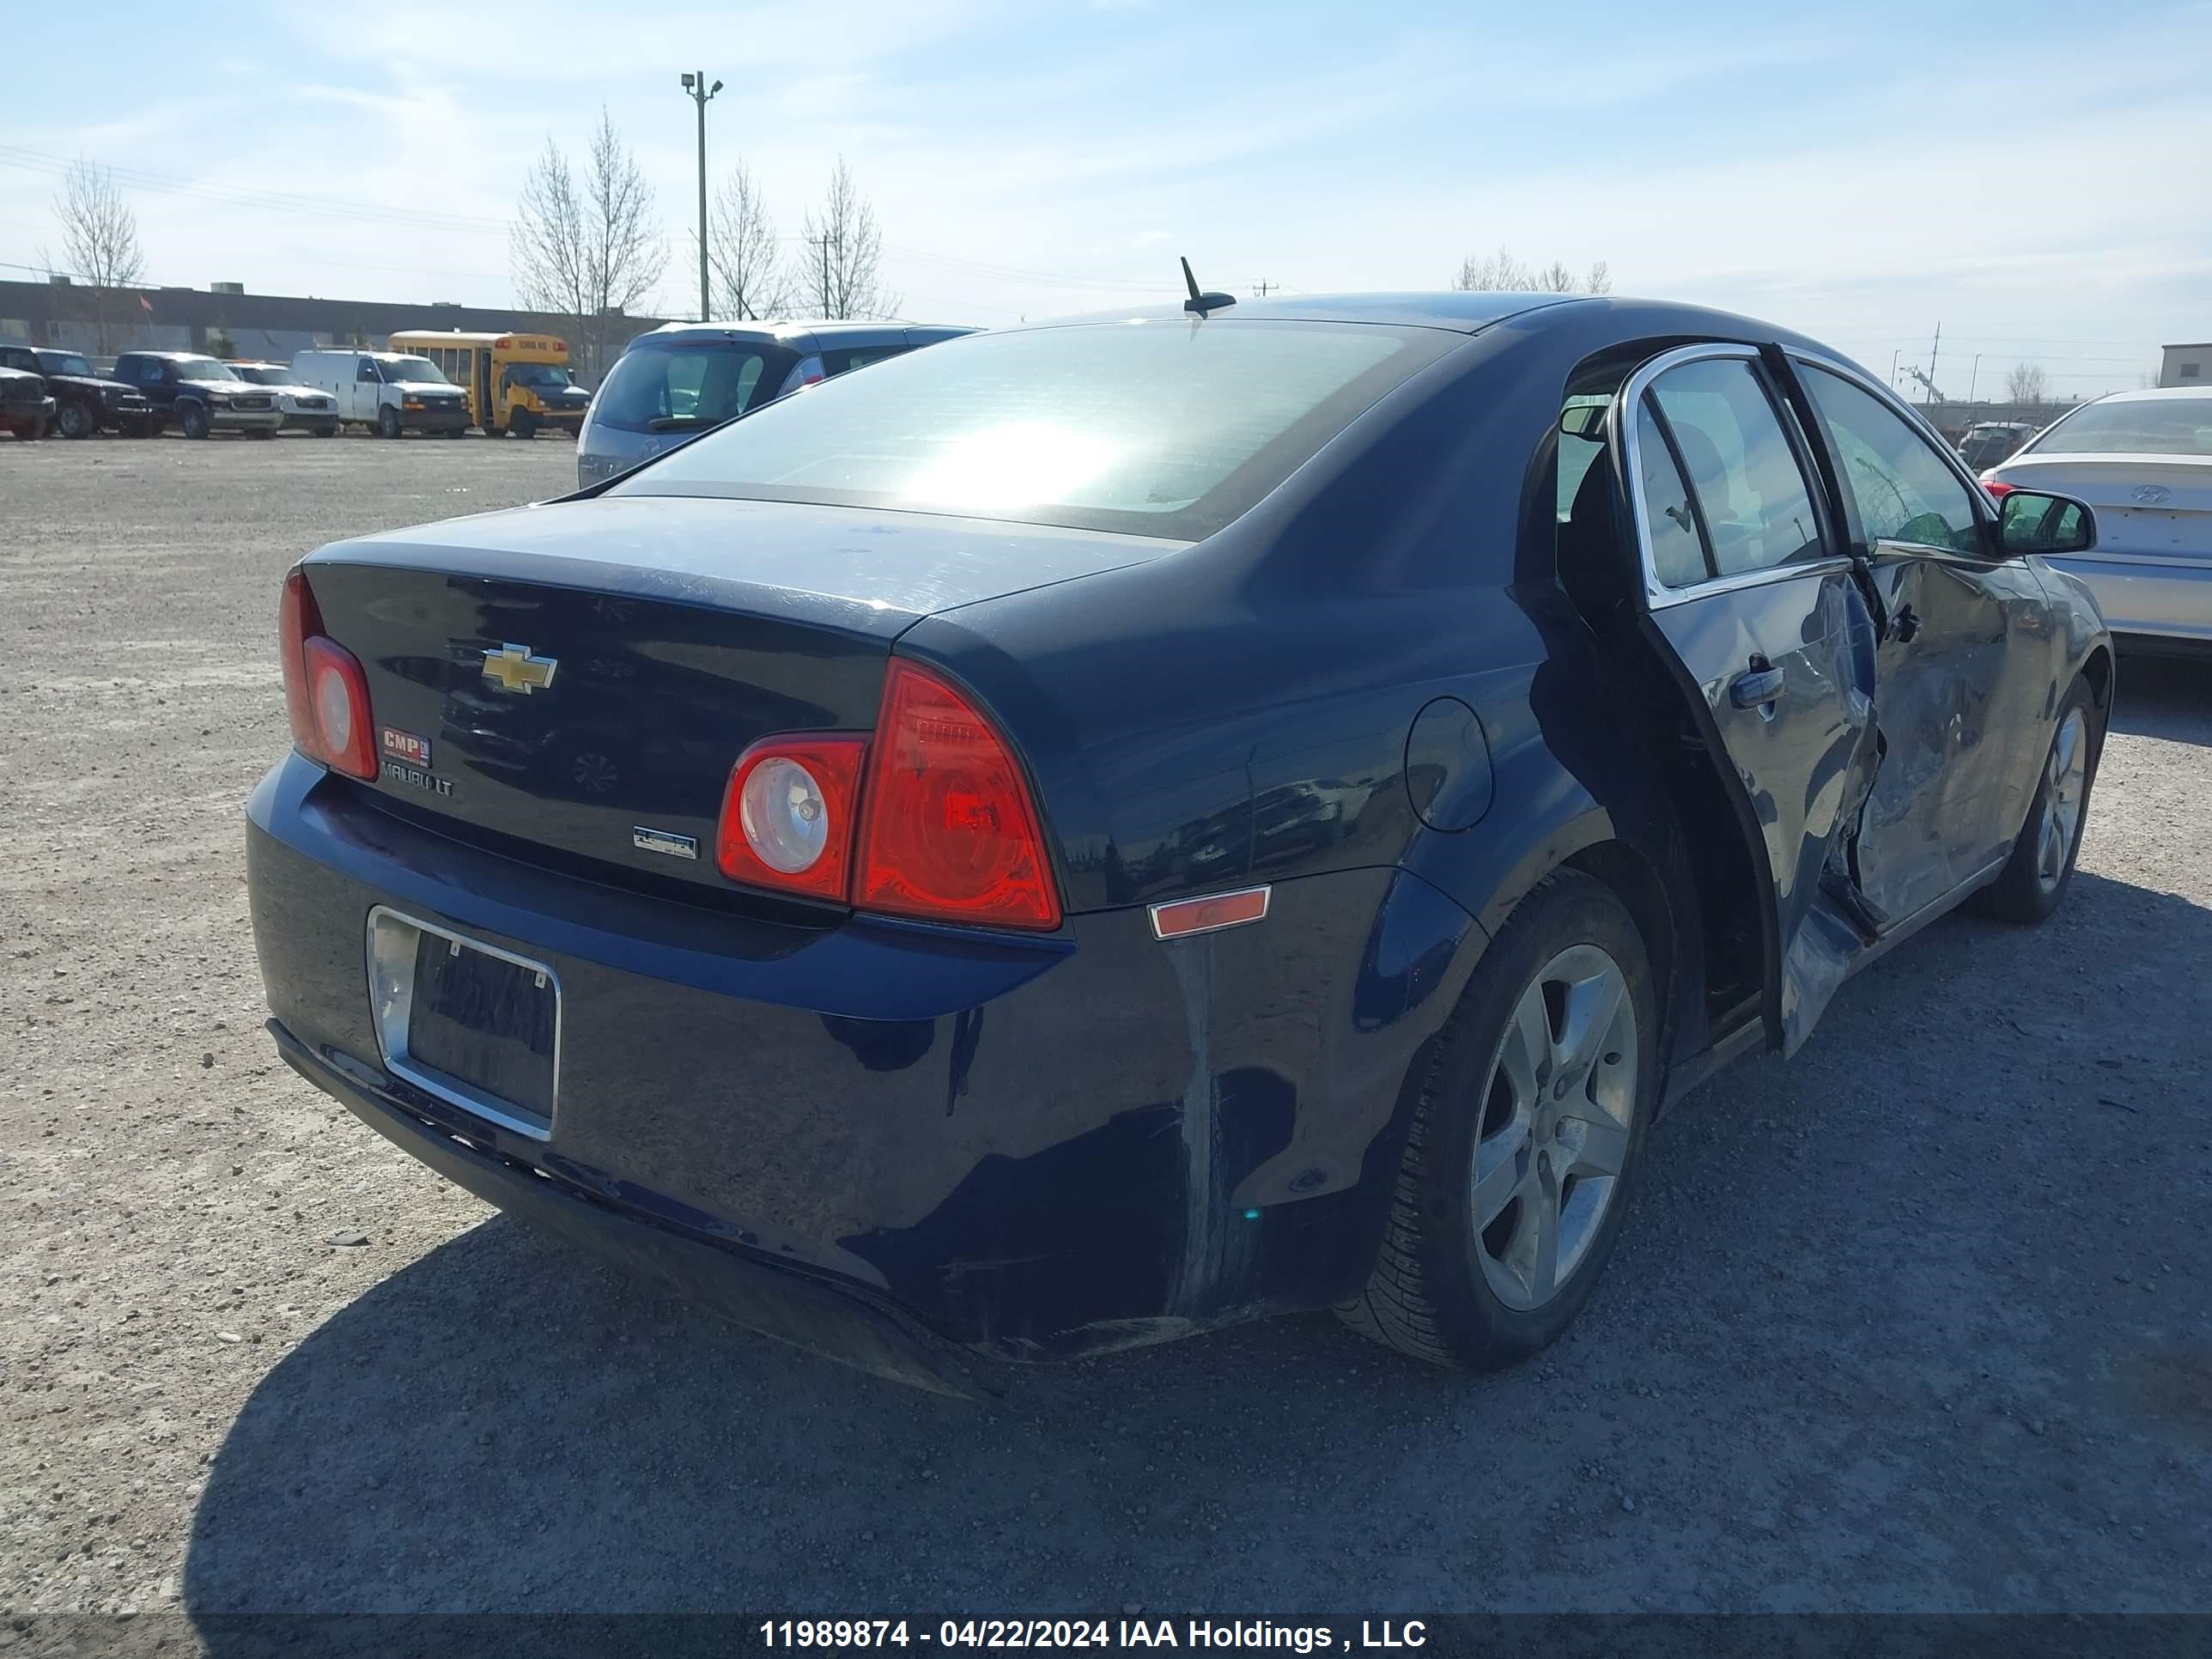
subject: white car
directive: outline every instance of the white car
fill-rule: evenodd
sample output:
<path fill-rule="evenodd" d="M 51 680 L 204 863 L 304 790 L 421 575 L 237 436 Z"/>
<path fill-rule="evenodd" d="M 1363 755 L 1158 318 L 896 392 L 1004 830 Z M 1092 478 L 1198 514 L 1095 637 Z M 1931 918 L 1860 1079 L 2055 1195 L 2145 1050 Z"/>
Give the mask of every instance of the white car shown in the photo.
<path fill-rule="evenodd" d="M 1984 486 L 1998 495 L 2015 488 L 2060 493 L 2086 501 L 2096 512 L 2097 544 L 2087 551 L 2052 556 L 2050 562 L 2079 577 L 2090 587 L 2112 632 L 2136 647 L 2189 653 L 2212 649 L 2212 392 L 2178 387 L 2115 393 L 2083 405 L 2040 433 L 2009 459 L 1980 475 Z"/>
<path fill-rule="evenodd" d="M 292 373 L 295 382 L 332 395 L 343 422 L 368 425 L 383 437 L 396 439 L 407 430 L 436 431 L 464 436 L 471 422 L 465 393 L 426 357 L 410 354 L 352 349 L 322 349 L 301 351 L 293 358 Z"/>
<path fill-rule="evenodd" d="M 333 394 L 298 384 L 293 370 L 284 364 L 249 361 L 231 361 L 228 365 L 240 379 L 271 389 L 283 418 L 281 430 L 305 430 L 324 437 L 334 436 L 341 427 L 337 401 Z"/>

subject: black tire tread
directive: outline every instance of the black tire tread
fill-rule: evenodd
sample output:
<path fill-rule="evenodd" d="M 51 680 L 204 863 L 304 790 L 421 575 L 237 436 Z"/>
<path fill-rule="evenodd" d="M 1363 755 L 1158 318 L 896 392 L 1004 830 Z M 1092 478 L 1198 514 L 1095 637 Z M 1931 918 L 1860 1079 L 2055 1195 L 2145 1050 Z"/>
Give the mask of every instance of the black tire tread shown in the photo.
<path fill-rule="evenodd" d="M 1380 1252 L 1368 1283 L 1355 1299 L 1334 1310 L 1341 1323 L 1363 1336 L 1407 1356 L 1444 1368 L 1457 1369 L 1460 1364 L 1441 1336 L 1439 1316 L 1428 1292 L 1421 1247 L 1420 1197 L 1427 1171 L 1427 1146 L 1438 1109 L 1437 1086 L 1456 1050 L 1476 1036 L 1465 1001 L 1445 1023 L 1410 1121 Z M 1547 908 L 1553 896 L 1589 890 L 1619 902 L 1609 886 L 1579 871 L 1559 868 L 1547 875 L 1525 895 L 1487 949 L 1496 952 Z"/>

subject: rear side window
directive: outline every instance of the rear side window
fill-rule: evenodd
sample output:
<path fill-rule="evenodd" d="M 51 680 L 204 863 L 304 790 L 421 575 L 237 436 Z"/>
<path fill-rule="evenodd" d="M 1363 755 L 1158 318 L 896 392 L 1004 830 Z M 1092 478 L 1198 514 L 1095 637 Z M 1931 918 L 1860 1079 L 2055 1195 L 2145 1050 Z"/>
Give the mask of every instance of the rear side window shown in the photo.
<path fill-rule="evenodd" d="M 1658 580 L 1670 587 L 1686 587 L 1705 580 L 1710 574 L 1698 526 L 1687 487 L 1646 401 L 1638 404 L 1637 441 L 1642 502 L 1651 546 L 1654 572 Z"/>
<path fill-rule="evenodd" d="M 834 377 L 871 364 L 902 355 L 911 348 L 902 343 L 872 346 L 826 349 L 821 353 L 825 377 Z"/>
<path fill-rule="evenodd" d="M 707 428 L 730 420 L 779 387 L 797 357 L 789 349 L 759 342 L 678 343 L 633 346 L 617 362 L 599 392 L 592 418 L 597 422 L 630 431 L 678 431 Z"/>
<path fill-rule="evenodd" d="M 1723 577 L 1774 567 L 1820 552 L 1817 518 L 1806 482 L 1767 392 L 1753 366 L 1739 358 L 1690 362 L 1660 376 L 1647 395 L 1656 403 L 1697 498 L 1710 542 L 1715 573 Z"/>
<path fill-rule="evenodd" d="M 631 475 L 616 493 L 714 495 L 969 514 L 1187 539 L 1210 534 L 1245 511 L 1386 391 L 1465 338 L 1450 331 L 1377 325 L 1172 319 L 972 335 L 896 358 L 784 400 Z"/>
<path fill-rule="evenodd" d="M 1832 440 L 1867 539 L 1904 542 L 1971 554 L 1981 552 L 1977 517 L 1967 487 L 1920 434 L 1871 395 L 1837 374 L 1805 364 L 1801 378 Z"/>

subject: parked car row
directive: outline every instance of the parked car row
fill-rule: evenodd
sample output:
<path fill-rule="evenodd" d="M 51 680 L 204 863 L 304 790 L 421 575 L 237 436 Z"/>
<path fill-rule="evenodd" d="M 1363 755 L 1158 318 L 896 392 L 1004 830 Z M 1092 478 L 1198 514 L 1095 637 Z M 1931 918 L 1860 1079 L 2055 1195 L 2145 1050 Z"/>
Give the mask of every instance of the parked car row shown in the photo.
<path fill-rule="evenodd" d="M 386 349 L 335 346 L 299 351 L 289 364 L 179 351 L 126 350 L 105 375 L 80 353 L 25 345 L 0 345 L 0 365 L 46 383 L 14 389 L 2 428 L 27 436 L 86 437 L 103 429 L 147 437 L 173 426 L 191 439 L 225 430 L 264 438 L 291 429 L 327 437 L 353 425 L 392 440 L 411 432 L 461 436 L 472 428 L 528 439 L 548 428 L 579 437 L 579 485 L 604 482 L 710 428 L 796 390 L 971 330 L 881 323 L 672 324 L 634 339 L 596 398 L 573 382 L 565 342 L 543 335 L 415 331 L 392 335 Z M 35 406 L 43 397 L 53 404 L 42 416 Z"/>

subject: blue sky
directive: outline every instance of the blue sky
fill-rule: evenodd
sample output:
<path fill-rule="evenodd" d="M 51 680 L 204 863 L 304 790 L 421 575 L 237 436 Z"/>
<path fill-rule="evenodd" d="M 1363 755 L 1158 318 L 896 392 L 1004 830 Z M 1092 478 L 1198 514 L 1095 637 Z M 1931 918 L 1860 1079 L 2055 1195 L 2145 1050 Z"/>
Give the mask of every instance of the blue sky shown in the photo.
<path fill-rule="evenodd" d="M 2132 387 L 2165 340 L 2212 338 L 2212 4 L 1867 3 L 1816 9 L 1710 0 L 1626 5 L 1166 3 L 1166 0 L 766 0 L 746 5 L 370 3 L 142 7 L 10 9 L 10 56 L 58 72 L 12 77 L 0 131 L 0 262 L 31 266 L 61 241 L 51 210 L 56 161 L 84 155 L 125 171 L 153 278 L 190 287 L 235 279 L 255 291 L 507 303 L 507 223 L 524 170 L 550 134 L 575 149 L 604 103 L 653 180 L 669 242 L 663 313 L 684 314 L 696 295 L 694 113 L 677 76 L 696 66 L 727 84 L 710 109 L 710 176 L 742 152 L 790 234 L 842 153 L 878 209 L 889 250 L 885 276 L 911 318 L 999 324 L 1162 296 L 1186 252 L 1210 287 L 1304 291 L 1443 287 L 1464 254 L 1505 245 L 1526 259 L 1609 262 L 1617 289 L 1741 309 L 1824 337 L 1887 374 L 1893 351 L 1924 366 L 1940 321 L 1944 389 L 1987 392 L 2019 359 L 2042 362 L 2059 392 Z"/>

